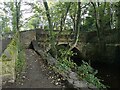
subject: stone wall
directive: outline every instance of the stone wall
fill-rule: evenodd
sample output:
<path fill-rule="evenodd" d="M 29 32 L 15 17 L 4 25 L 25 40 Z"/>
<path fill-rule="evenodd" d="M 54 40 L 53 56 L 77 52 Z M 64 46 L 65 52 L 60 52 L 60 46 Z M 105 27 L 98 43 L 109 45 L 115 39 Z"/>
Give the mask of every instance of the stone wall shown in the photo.
<path fill-rule="evenodd" d="M 76 47 L 82 54 L 85 59 L 95 60 L 97 59 L 101 60 L 102 59 L 106 61 L 111 61 L 115 60 L 116 56 L 116 46 L 117 40 L 116 38 L 117 34 L 116 30 L 112 30 L 110 31 L 106 31 L 103 33 L 102 40 L 104 40 L 104 41 L 106 45 L 105 49 L 103 48 L 104 49 L 99 49 L 97 43 L 98 42 L 97 39 L 97 35 L 96 31 L 82 32 L 80 34 L 79 42 Z M 35 30 L 21 31 L 20 36 L 20 40 L 23 46 L 23 47 L 28 48 L 32 40 L 37 40 L 39 45 L 39 47 L 45 51 L 48 51 L 50 49 L 50 45 L 49 42 L 50 38 L 48 37 L 49 33 L 48 31 L 41 29 L 37 29 Z M 57 37 L 55 38 L 59 40 L 58 45 L 61 44 L 68 44 L 67 41 L 67 40 L 69 41 L 69 45 L 71 45 L 71 40 L 74 39 L 74 35 L 72 34 L 71 36 L 67 35 L 65 36 L 63 35 L 59 37 Z M 9 34 L 12 36 L 14 36 L 11 33 Z M 58 33 L 58 31 L 55 31 L 55 33 Z M 9 36 L 8 34 L 5 36 Z M 67 38 L 68 36 L 68 40 Z M 110 45 L 107 45 L 108 44 Z M 113 44 L 115 45 L 112 45 Z M 119 45 L 118 46 L 119 48 Z"/>
<path fill-rule="evenodd" d="M 36 41 L 32 41 L 32 44 L 35 51 L 40 54 L 42 58 L 46 61 L 48 65 L 53 67 L 54 72 L 58 73 L 66 80 L 67 80 L 69 86 L 70 84 L 69 88 L 70 87 L 74 88 L 78 90 L 85 89 L 90 90 L 97 89 L 97 87 L 92 84 L 89 83 L 85 80 L 80 80 L 79 75 L 75 72 L 72 71 L 71 68 L 68 69 L 63 72 L 62 73 L 59 69 L 58 71 L 57 65 L 58 67 L 58 61 L 49 54 L 45 52 L 39 47 L 37 42 Z"/>
<path fill-rule="evenodd" d="M 17 43 L 18 40 L 17 37 L 14 37 L 11 42 L 7 47 L 3 53 L 2 54 L 0 58 L 0 63 L 1 65 L 0 66 L 2 66 L 2 68 L 0 68 L 1 70 L 0 69 L 1 73 L 0 71 L 0 76 L 2 79 L 2 84 L 5 84 L 7 82 L 14 82 L 15 80 L 15 63 L 18 58 L 18 54 Z"/>
<path fill-rule="evenodd" d="M 116 30 L 108 30 L 104 32 L 101 37 L 102 42 L 104 42 L 104 45 L 103 43 L 102 48 L 99 48 L 98 41 L 97 33 L 96 31 L 82 32 L 81 31 L 79 41 L 76 47 L 82 54 L 85 59 L 90 60 L 98 60 L 106 62 L 110 62 L 111 63 L 115 61 L 116 59 L 116 46 L 117 42 L 119 44 L 117 40 L 117 34 Z M 49 38 L 48 35 L 48 31 L 42 30 L 36 30 L 37 32 L 36 36 L 38 41 L 39 46 L 44 50 L 46 51 L 46 49 L 50 49 L 50 46 L 48 42 Z M 71 40 L 75 39 L 74 38 L 74 35 L 68 36 L 70 35 L 62 35 L 62 36 L 55 38 L 59 40 L 58 45 L 61 44 L 68 44 L 71 45 Z M 67 39 L 70 42 L 68 43 L 67 43 Z M 120 53 L 119 51 L 118 53 Z M 110 45 L 107 45 L 108 44 Z M 112 44 L 114 45 L 111 45 Z"/>
<path fill-rule="evenodd" d="M 118 43 L 117 37 L 118 39 L 118 34 L 117 30 L 106 30 L 108 31 L 103 31 L 105 32 L 101 33 L 101 40 L 108 44 L 113 44 L 114 42 L 114 44 Z M 95 31 L 89 31 L 87 32 L 81 32 L 80 39 L 83 41 L 81 42 L 92 43 L 97 43 L 98 42 L 97 39 L 97 32 Z M 86 39 L 81 38 L 83 37 Z"/>
<path fill-rule="evenodd" d="M 20 34 L 20 41 L 22 45 L 24 48 L 28 48 L 32 40 L 36 40 L 36 31 L 34 30 L 30 30 L 28 31 L 22 31 Z"/>
<path fill-rule="evenodd" d="M 83 47 L 81 47 L 82 49 L 82 53 L 83 57 L 87 60 L 97 61 L 109 63 L 115 63 L 120 62 L 120 56 L 119 58 L 120 52 L 120 44 L 106 44 L 105 47 L 99 48 L 99 45 L 97 44 L 90 43 L 86 43 L 86 45 L 85 43 Z"/>

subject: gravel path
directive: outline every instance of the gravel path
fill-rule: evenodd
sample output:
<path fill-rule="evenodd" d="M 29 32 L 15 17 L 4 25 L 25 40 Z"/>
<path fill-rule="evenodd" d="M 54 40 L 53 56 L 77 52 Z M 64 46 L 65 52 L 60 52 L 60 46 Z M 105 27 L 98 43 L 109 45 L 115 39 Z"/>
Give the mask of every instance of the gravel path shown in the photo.
<path fill-rule="evenodd" d="M 22 75 L 22 78 L 24 78 L 22 82 L 18 82 L 11 85 L 12 84 L 9 84 L 2 87 L 7 88 L 59 88 L 62 86 L 58 85 L 57 86 L 51 82 L 54 81 L 49 77 L 51 77 L 49 73 L 48 75 L 49 71 L 47 68 L 46 69 L 41 58 L 36 52 L 31 49 L 26 49 L 26 63 L 27 67 L 26 65 L 26 70 L 24 75 Z"/>

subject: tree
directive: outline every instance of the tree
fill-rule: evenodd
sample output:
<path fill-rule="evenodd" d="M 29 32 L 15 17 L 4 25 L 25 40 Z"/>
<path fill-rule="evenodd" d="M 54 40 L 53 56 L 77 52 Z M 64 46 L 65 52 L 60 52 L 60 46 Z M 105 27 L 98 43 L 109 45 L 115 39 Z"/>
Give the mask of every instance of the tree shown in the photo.
<path fill-rule="evenodd" d="M 21 0 L 18 2 L 17 0 L 14 2 L 6 2 L 2 3 L 4 4 L 3 12 L 6 14 L 6 18 L 9 18 L 6 23 L 9 23 L 8 27 L 9 25 L 9 28 L 11 24 L 12 25 L 11 30 L 12 31 L 17 32 L 15 31 L 19 31 L 20 27 L 20 21 L 21 13 L 20 8 L 21 4 Z"/>
<path fill-rule="evenodd" d="M 75 47 L 76 46 L 79 39 L 80 32 L 81 20 L 81 3 L 82 2 L 78 1 L 78 8 L 77 15 L 77 19 L 75 27 L 75 38 L 73 44 L 74 42 L 73 47 Z"/>
<path fill-rule="evenodd" d="M 15 6 L 16 16 L 15 14 L 16 18 L 16 28 L 18 32 L 20 28 L 19 26 L 20 24 L 21 10 L 20 12 L 21 4 L 21 0 L 19 0 L 19 2 L 16 0 L 15 2 Z M 13 15 L 13 17 L 14 17 L 14 16 Z"/>
<path fill-rule="evenodd" d="M 53 25 L 51 21 L 51 18 L 48 5 L 46 0 L 44 0 L 43 4 L 44 2 L 44 6 L 46 11 L 46 15 L 48 20 L 50 33 L 50 39 L 51 49 L 53 53 L 55 56 L 56 59 L 57 57 L 57 51 L 55 45 L 55 40 L 56 42 L 53 30 Z"/>
<path fill-rule="evenodd" d="M 117 34 L 118 39 L 117 37 L 118 40 L 118 43 L 120 43 L 120 0 L 117 4 L 117 28 L 118 36 Z"/>
<path fill-rule="evenodd" d="M 93 6 L 94 10 L 94 14 L 95 22 L 97 30 L 98 41 L 99 43 L 101 38 L 100 37 L 100 25 L 98 19 L 98 14 L 96 6 L 96 1 L 95 3 L 91 2 L 91 3 Z"/>
<path fill-rule="evenodd" d="M 1 22 L 0 23 L 1 29 L 1 33 L 10 32 L 11 31 L 10 22 L 9 13 L 8 15 L 9 11 L 9 7 L 7 3 L 5 2 L 4 2 L 0 4 L 2 7 L 0 9 L 1 10 L 0 17 Z"/>

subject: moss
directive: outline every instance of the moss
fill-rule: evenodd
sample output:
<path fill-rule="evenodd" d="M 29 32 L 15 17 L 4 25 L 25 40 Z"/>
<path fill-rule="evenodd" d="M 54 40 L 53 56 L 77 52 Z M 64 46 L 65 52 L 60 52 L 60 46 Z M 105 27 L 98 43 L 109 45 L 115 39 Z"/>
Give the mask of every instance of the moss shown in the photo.
<path fill-rule="evenodd" d="M 17 51 L 18 53 L 17 47 L 16 41 L 17 42 L 16 34 L 10 43 L 7 47 L 2 55 L 1 54 L 0 60 L 2 63 L 2 68 L 1 72 L 2 70 L 2 75 L 7 74 L 14 74 L 15 72 L 15 62 L 17 58 Z M 5 53 L 6 51 L 7 53 L 7 54 Z M 8 53 L 10 55 L 7 55 Z"/>
<path fill-rule="evenodd" d="M 2 54 L 2 58 L 1 61 L 11 61 L 13 59 L 7 58 L 8 57 L 4 54 Z"/>
<path fill-rule="evenodd" d="M 0 61 L 1 66 L 0 71 L 0 75 L 4 76 L 4 75 L 8 74 L 14 77 L 16 77 L 17 73 L 19 73 L 23 70 L 25 63 L 25 54 L 23 49 L 20 43 L 18 35 L 20 34 L 16 33 L 14 36 L 14 37 L 10 43 L 7 47 L 2 55 L 1 54 Z M 18 52 L 19 50 L 19 54 Z"/>
<path fill-rule="evenodd" d="M 5 61 L 3 62 L 2 63 L 2 75 L 7 74 L 13 74 L 15 70 L 14 69 L 14 62 L 12 61 Z"/>

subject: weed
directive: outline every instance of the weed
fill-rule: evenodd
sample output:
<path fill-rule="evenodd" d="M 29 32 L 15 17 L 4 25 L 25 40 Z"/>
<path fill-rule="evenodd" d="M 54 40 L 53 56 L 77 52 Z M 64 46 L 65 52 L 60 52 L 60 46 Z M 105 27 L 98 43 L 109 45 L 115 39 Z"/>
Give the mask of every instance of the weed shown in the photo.
<path fill-rule="evenodd" d="M 85 80 L 89 83 L 92 84 L 98 88 L 106 88 L 106 86 L 99 81 L 102 81 L 95 76 L 98 72 L 97 70 L 95 71 L 88 63 L 83 61 L 83 64 L 80 66 L 78 66 L 69 58 L 75 54 L 71 51 L 69 52 L 68 52 L 64 49 L 60 49 L 59 51 L 59 55 L 58 62 L 56 66 L 53 68 L 57 68 L 55 69 L 60 73 L 64 73 L 70 69 L 74 69 L 78 75 L 80 79 L 81 80 Z"/>
<path fill-rule="evenodd" d="M 92 84 L 98 88 L 106 88 L 106 86 L 100 82 L 101 80 L 94 76 L 98 73 L 97 69 L 95 72 L 94 70 L 88 63 L 83 61 L 83 64 L 82 65 L 78 67 L 77 73 L 78 73 L 80 79 L 85 79 L 87 82 Z"/>

